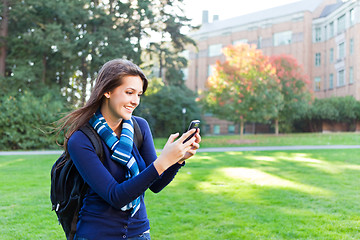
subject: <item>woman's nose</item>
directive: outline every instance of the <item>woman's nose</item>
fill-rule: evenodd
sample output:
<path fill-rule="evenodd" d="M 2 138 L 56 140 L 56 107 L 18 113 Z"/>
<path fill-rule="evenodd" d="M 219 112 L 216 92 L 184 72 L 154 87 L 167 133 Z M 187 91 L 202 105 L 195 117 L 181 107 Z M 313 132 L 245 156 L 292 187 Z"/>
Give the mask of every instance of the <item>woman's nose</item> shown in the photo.
<path fill-rule="evenodd" d="M 139 106 L 140 100 L 140 96 L 136 95 L 135 94 L 131 101 L 132 104 L 137 106 L 138 104 Z"/>

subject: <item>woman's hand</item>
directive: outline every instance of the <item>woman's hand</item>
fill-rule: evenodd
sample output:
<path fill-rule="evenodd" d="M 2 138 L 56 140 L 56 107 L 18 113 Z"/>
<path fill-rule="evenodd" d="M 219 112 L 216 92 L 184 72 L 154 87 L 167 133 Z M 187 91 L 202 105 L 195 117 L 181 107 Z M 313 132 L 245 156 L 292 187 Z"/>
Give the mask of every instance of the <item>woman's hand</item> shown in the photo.
<path fill-rule="evenodd" d="M 186 152 L 182 159 L 177 163 L 182 164 L 185 160 L 190 158 L 191 157 L 196 154 L 197 148 L 198 150 L 200 146 L 199 143 L 201 142 L 200 129 L 198 129 L 197 132 L 194 137 L 195 137 L 195 141 L 194 142 L 191 146 L 192 146 L 190 150 Z"/>
<path fill-rule="evenodd" d="M 160 176 L 167 168 L 168 168 L 174 164 L 182 160 L 186 159 L 191 156 L 195 154 L 196 150 L 200 145 L 194 141 L 200 141 L 201 139 L 198 133 L 195 135 L 198 137 L 192 137 L 188 142 L 183 143 L 186 138 L 197 130 L 193 129 L 183 134 L 180 138 L 176 140 L 179 135 L 179 133 L 174 134 L 170 135 L 170 136 L 161 153 L 159 157 L 155 160 L 154 165 Z M 184 157 L 189 156 L 186 158 Z"/>

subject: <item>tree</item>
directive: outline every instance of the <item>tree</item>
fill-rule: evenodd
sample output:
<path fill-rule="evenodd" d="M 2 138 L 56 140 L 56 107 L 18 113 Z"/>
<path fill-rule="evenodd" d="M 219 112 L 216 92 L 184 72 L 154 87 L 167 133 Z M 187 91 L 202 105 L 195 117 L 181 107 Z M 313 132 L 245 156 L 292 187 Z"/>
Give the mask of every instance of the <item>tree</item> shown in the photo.
<path fill-rule="evenodd" d="M 244 124 L 246 121 L 263 122 L 278 118 L 279 111 L 283 108 L 280 82 L 276 75 L 275 69 L 270 63 L 269 58 L 263 55 L 261 51 L 256 49 L 255 46 L 250 46 L 246 44 L 226 47 L 223 51 L 227 60 L 223 63 L 217 62 L 212 76 L 209 77 L 208 84 L 208 91 L 205 98 L 208 108 L 211 111 L 221 118 L 240 123 L 240 134 L 243 135 Z"/>
<path fill-rule="evenodd" d="M 159 92 L 143 97 L 139 106 L 136 110 L 135 114 L 144 117 L 148 120 L 154 135 L 158 137 L 167 137 L 172 133 L 178 132 L 182 135 L 184 120 L 186 125 L 192 120 L 201 118 L 201 112 L 196 100 L 195 94 L 184 86 L 163 86 Z M 187 108 L 186 114 L 183 116 L 182 109 Z"/>
<path fill-rule="evenodd" d="M 16 1 L 12 2 L 12 8 L 9 14 L 9 28 L 7 64 L 6 73 L 7 81 L 11 81 L 12 90 L 17 91 L 25 89 L 33 91 L 35 95 L 42 96 L 49 88 L 69 86 L 69 80 L 74 71 L 73 62 L 74 57 L 73 48 L 73 44 L 76 22 L 81 14 L 81 1 L 59 1 L 30 0 L 26 1 Z"/>
<path fill-rule="evenodd" d="M 151 55 L 151 59 L 156 62 L 154 64 L 159 70 L 157 76 L 161 78 L 169 85 L 175 85 L 179 86 L 183 85 L 183 74 L 182 69 L 187 66 L 187 59 L 181 55 L 185 48 L 186 45 L 196 45 L 195 41 L 185 34 L 185 29 L 191 30 L 199 28 L 191 25 L 191 20 L 185 16 L 182 8 L 183 0 L 163 0 L 153 4 L 154 20 L 154 24 L 150 27 L 156 34 L 158 32 L 156 41 L 150 42 L 147 52 Z"/>
<path fill-rule="evenodd" d="M 279 112 L 279 117 L 278 121 L 283 127 L 283 129 L 287 128 L 289 131 L 293 121 L 300 118 L 306 112 L 307 106 L 311 100 L 311 94 L 309 91 L 308 85 L 310 84 L 308 77 L 304 72 L 303 67 L 296 62 L 298 61 L 291 56 L 285 55 L 279 55 L 277 56 L 271 56 L 270 58 L 271 64 L 275 67 L 277 76 L 280 81 L 281 87 L 281 93 L 283 97 L 284 106 Z"/>
<path fill-rule="evenodd" d="M 5 77 L 6 60 L 7 52 L 7 47 L 8 27 L 8 23 L 9 19 L 8 18 L 10 5 L 8 0 L 3 0 L 1 4 L 2 10 L 1 8 L 1 13 L 0 32 L 0 77 Z"/>

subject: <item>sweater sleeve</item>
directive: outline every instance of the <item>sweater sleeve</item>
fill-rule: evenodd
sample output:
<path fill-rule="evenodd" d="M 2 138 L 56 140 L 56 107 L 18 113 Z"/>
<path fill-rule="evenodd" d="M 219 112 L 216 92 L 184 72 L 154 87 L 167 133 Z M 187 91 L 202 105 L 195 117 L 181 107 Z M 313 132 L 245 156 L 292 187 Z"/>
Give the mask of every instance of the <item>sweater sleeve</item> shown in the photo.
<path fill-rule="evenodd" d="M 68 142 L 68 151 L 76 167 L 83 178 L 94 191 L 113 207 L 119 209 L 135 199 L 145 192 L 159 176 L 153 164 L 148 165 L 145 169 L 136 176 L 125 181 L 119 182 L 116 181 L 109 171 L 100 160 L 97 155 L 93 146 L 87 136 L 86 136 L 81 132 L 77 130 L 70 138 Z"/>
<path fill-rule="evenodd" d="M 145 119 L 139 117 L 135 117 L 141 129 L 143 136 L 143 142 L 142 146 L 139 150 L 139 151 L 145 162 L 147 166 L 150 166 L 157 158 L 157 156 L 151 132 L 150 127 Z M 178 164 L 176 163 L 165 171 L 150 187 L 150 190 L 154 192 L 154 193 L 158 193 L 172 181 L 179 170 L 184 164 Z"/>

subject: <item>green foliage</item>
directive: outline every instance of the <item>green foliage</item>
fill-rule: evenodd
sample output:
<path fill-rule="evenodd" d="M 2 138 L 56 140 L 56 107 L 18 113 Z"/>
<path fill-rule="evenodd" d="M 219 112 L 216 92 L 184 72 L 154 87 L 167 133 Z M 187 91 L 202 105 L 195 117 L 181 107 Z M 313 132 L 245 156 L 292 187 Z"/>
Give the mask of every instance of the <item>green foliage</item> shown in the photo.
<path fill-rule="evenodd" d="M 358 118 L 359 114 L 359 102 L 352 96 L 348 96 L 344 97 L 335 97 L 320 99 L 315 99 L 314 103 L 311 106 L 308 110 L 306 117 L 311 120 L 326 120 L 336 122 L 351 122 Z"/>
<path fill-rule="evenodd" d="M 29 91 L 25 91 L 0 97 L 0 110 L 2 113 L 0 116 L 0 135 L 2 136 L 0 139 L 0 150 L 35 149 L 48 149 L 56 147 L 56 143 L 55 134 L 50 134 L 52 123 L 60 118 L 60 113 L 65 112 L 64 102 L 60 97 L 56 97 L 52 91 L 41 97 L 37 97 Z"/>
<path fill-rule="evenodd" d="M 313 103 L 307 106 L 306 110 L 300 118 L 294 121 L 294 126 L 296 131 L 321 131 L 323 122 L 334 123 L 344 123 L 348 125 L 350 129 L 354 129 L 356 121 L 360 121 L 360 101 L 358 101 L 352 96 L 346 96 L 344 97 L 333 97 L 321 99 L 315 99 Z"/>
<path fill-rule="evenodd" d="M 161 90 L 154 94 L 144 97 L 140 105 L 136 110 L 135 114 L 143 117 L 148 120 L 154 135 L 157 136 L 167 137 L 171 134 L 176 132 L 183 133 L 184 123 L 187 128 L 190 121 L 196 119 L 200 119 L 201 115 L 200 108 L 195 100 L 196 96 L 192 91 L 183 86 L 164 86 Z M 185 120 L 181 109 L 186 108 Z"/>
<path fill-rule="evenodd" d="M 166 39 L 171 39 L 173 44 L 161 46 L 168 53 L 166 62 L 170 67 L 174 67 L 176 71 L 171 71 L 166 76 L 170 79 L 182 77 L 179 71 L 186 63 L 179 60 L 178 53 L 184 49 L 185 44 L 194 43 L 192 39 L 182 33 L 183 27 L 191 28 L 190 21 L 178 11 L 182 4 L 183 0 L 153 2 L 149 0 L 129 1 L 100 1 L 86 0 L 68 1 L 46 0 L 29 0 L 25 1 L 15 0 L 10 2 L 9 15 L 9 35 L 5 37 L 7 46 L 6 70 L 5 79 L 0 79 L 0 90 L 5 93 L 21 90 L 33 91 L 35 96 L 42 96 L 47 89 L 55 87 L 65 95 L 67 100 L 72 104 L 77 105 L 85 102 L 87 92 L 91 87 L 91 80 L 95 79 L 98 70 L 106 61 L 116 58 L 126 58 L 139 65 L 142 63 L 143 47 L 140 43 L 154 33 L 159 32 Z M 8 85 L 9 80 L 12 84 Z"/>

